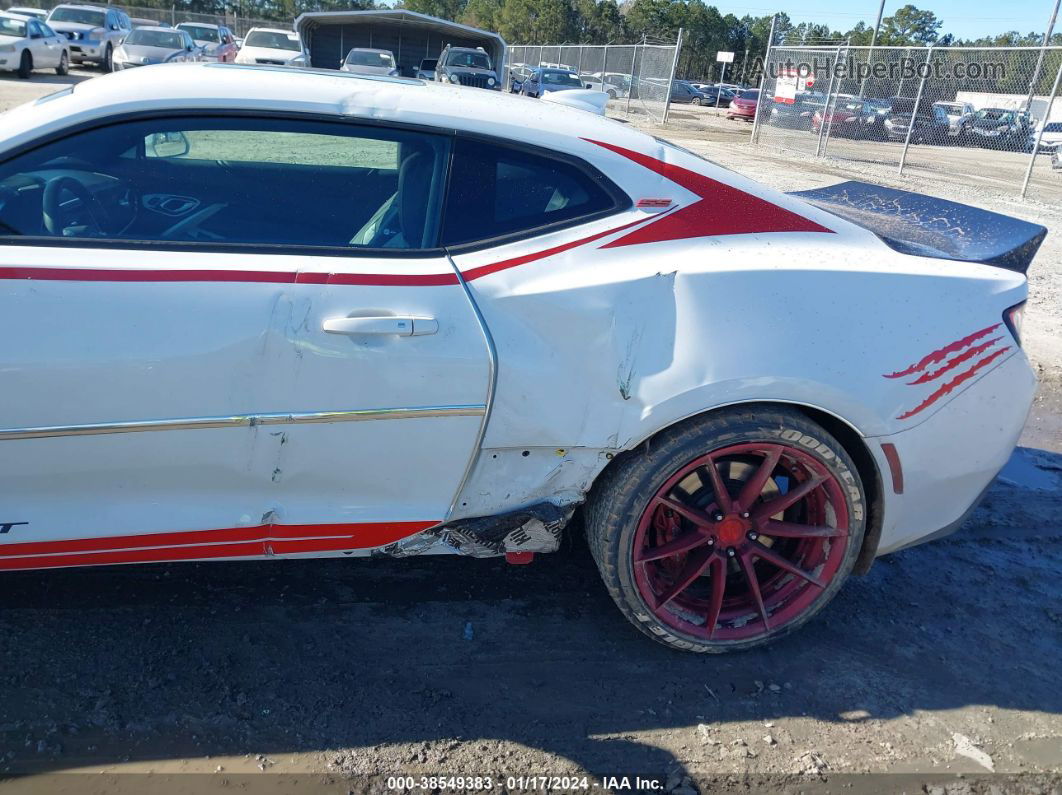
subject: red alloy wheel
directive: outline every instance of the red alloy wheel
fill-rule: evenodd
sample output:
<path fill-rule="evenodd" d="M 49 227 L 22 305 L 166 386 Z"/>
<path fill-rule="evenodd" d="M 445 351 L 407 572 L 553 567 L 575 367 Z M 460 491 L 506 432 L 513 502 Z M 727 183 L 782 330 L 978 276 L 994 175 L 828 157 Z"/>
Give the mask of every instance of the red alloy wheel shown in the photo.
<path fill-rule="evenodd" d="M 639 595 L 660 623 L 707 642 L 747 641 L 776 633 L 808 612 L 841 570 L 849 543 L 849 513 L 842 484 L 817 458 L 800 448 L 773 442 L 728 445 L 686 463 L 666 481 L 649 501 L 634 534 L 632 568 Z"/>

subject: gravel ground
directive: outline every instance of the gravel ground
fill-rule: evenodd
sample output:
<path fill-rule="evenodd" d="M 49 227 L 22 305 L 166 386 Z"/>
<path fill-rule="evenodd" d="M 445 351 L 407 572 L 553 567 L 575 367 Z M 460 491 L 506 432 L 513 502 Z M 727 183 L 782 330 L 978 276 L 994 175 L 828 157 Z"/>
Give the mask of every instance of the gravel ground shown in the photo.
<path fill-rule="evenodd" d="M 657 647 L 628 626 L 608 598 L 577 533 L 562 552 L 527 567 L 460 559 L 282 561 L 268 564 L 191 564 L 7 574 L 0 588 L 0 774 L 30 774 L 0 785 L 11 792 L 52 792 L 58 771 L 92 773 L 92 778 L 60 780 L 71 791 L 149 791 L 169 784 L 184 792 L 257 788 L 272 791 L 385 789 L 387 774 L 523 775 L 654 776 L 672 791 L 915 792 L 1057 792 L 1062 785 L 1062 521 L 1062 420 L 1058 373 L 1060 237 L 1050 236 L 1033 269 L 1027 344 L 1047 378 L 1024 444 L 963 533 L 879 560 L 868 576 L 852 580 L 820 618 L 778 646 L 739 655 L 697 658 Z M 850 178 L 844 164 L 752 150 L 739 139 L 748 131 L 695 117 L 687 129 L 680 118 L 666 134 L 678 143 L 786 190 Z M 919 189 L 1036 219 L 1060 231 L 1059 210 L 958 186 L 930 191 L 913 176 L 900 181 L 861 165 L 858 177 Z M 16 103 L 13 91 L 55 88 L 33 81 L 0 80 L 0 109 Z"/>

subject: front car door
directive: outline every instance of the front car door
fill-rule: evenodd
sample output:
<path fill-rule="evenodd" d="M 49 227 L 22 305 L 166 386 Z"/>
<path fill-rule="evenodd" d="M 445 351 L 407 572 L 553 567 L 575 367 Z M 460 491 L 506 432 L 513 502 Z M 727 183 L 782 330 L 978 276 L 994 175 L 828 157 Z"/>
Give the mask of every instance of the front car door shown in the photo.
<path fill-rule="evenodd" d="M 0 501 L 11 530 L 0 537 L 0 568 L 343 552 L 381 546 L 445 519 L 479 441 L 491 367 L 483 331 L 462 285 L 436 241 L 450 139 L 446 135 L 298 118 L 188 115 L 138 119 L 77 132 L 0 164 L 0 215 L 5 264 L 0 270 L 0 336 L 15 343 L 0 349 Z"/>

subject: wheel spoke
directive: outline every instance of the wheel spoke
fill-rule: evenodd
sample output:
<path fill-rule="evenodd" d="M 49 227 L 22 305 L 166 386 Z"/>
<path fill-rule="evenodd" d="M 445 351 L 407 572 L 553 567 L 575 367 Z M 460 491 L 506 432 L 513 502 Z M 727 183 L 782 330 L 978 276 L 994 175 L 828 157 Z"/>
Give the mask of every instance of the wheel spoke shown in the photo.
<path fill-rule="evenodd" d="M 713 523 L 711 516 L 698 509 L 683 504 L 668 497 L 657 497 L 656 500 L 659 504 L 677 513 L 692 522 L 697 526 L 706 528 L 710 527 Z"/>
<path fill-rule="evenodd" d="M 824 526 L 814 526 L 767 519 L 759 533 L 766 536 L 792 538 L 800 538 L 815 537 L 822 538 L 843 536 L 847 534 L 843 529 Z"/>
<path fill-rule="evenodd" d="M 713 637 L 722 607 L 726 584 L 726 565 L 723 558 L 717 556 L 710 559 L 710 573 L 712 590 L 709 605 L 709 610 L 706 620 L 706 626 L 709 632 L 709 640 Z"/>
<path fill-rule="evenodd" d="M 741 568 L 749 587 L 766 630 L 770 630 L 769 620 L 762 597 L 756 573 L 751 559 L 748 554 L 740 554 L 739 559 Z"/>
<path fill-rule="evenodd" d="M 732 500 L 724 484 L 716 466 L 714 459 L 710 459 L 705 467 L 709 474 L 709 479 L 715 498 L 716 503 L 724 514 L 730 513 L 733 509 Z"/>
<path fill-rule="evenodd" d="M 690 555 L 686 563 L 669 589 L 656 597 L 655 609 L 659 609 L 667 604 L 680 594 L 702 574 L 707 567 L 713 553 L 712 549 L 702 547 L 700 550 Z"/>
<path fill-rule="evenodd" d="M 814 475 L 786 493 L 756 507 L 752 514 L 752 518 L 758 521 L 782 512 L 802 499 L 826 481 L 826 477 L 819 475 Z"/>
<path fill-rule="evenodd" d="M 774 447 L 768 452 L 763 461 L 751 478 L 744 484 L 736 502 L 736 509 L 740 511 L 748 511 L 754 501 L 761 493 L 768 480 L 777 466 L 781 456 L 781 447 Z"/>
<path fill-rule="evenodd" d="M 820 589 L 825 587 L 825 585 L 809 573 L 800 568 L 785 558 L 768 548 L 759 545 L 755 545 L 749 554 L 760 558 L 782 569 L 800 577 Z"/>
<path fill-rule="evenodd" d="M 680 554 L 707 543 L 710 539 L 706 536 L 696 531 L 692 531 L 659 546 L 641 550 L 635 557 L 635 563 L 644 563 Z"/>

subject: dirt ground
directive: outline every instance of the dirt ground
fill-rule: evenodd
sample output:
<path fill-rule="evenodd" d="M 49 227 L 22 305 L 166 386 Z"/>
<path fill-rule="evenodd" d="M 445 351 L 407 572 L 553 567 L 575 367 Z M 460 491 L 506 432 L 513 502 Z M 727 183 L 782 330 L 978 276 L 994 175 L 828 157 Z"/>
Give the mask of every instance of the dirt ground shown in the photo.
<path fill-rule="evenodd" d="M 1032 269 L 1026 343 L 1045 380 L 1022 446 L 966 528 L 956 536 L 879 559 L 867 577 L 853 579 L 818 620 L 774 647 L 738 655 L 699 657 L 658 648 L 629 626 L 609 600 L 577 532 L 562 551 L 525 567 L 465 559 L 345 560 L 169 565 L 7 574 L 0 582 L 0 774 L 0 792 L 385 791 L 391 775 L 494 776 L 495 789 L 562 790 L 564 782 L 507 782 L 506 776 L 587 776 L 590 789 L 604 790 L 605 776 L 643 776 L 670 791 L 905 792 L 913 793 L 1058 792 L 1062 789 L 1062 395 L 1059 305 L 1062 234 L 1052 234 Z M 745 126 L 692 115 L 663 134 L 730 167 L 789 191 L 855 177 L 939 194 L 1039 221 L 1062 233 L 1062 208 L 1012 199 L 990 189 L 890 177 L 884 170 L 749 148 Z M 0 108 L 11 106 L 14 90 L 55 90 L 35 78 L 29 83 L 0 79 Z"/>

